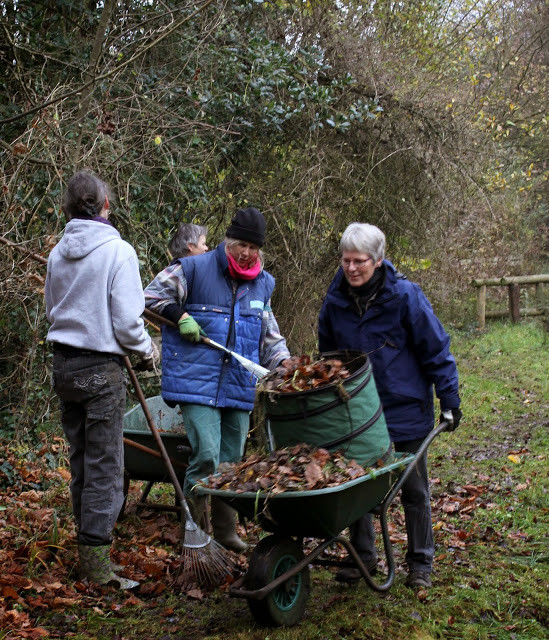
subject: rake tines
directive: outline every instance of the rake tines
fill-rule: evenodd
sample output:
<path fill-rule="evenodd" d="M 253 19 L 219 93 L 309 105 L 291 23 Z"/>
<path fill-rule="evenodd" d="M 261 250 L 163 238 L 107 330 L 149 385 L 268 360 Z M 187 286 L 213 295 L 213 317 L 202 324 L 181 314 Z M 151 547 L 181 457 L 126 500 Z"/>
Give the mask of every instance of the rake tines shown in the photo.
<path fill-rule="evenodd" d="M 179 572 L 178 583 L 186 588 L 192 586 L 203 588 L 212 588 L 222 585 L 233 577 L 238 569 L 237 563 L 230 552 L 213 540 L 209 535 L 199 528 L 191 518 L 187 518 L 184 524 L 184 533 L 183 548 Z"/>

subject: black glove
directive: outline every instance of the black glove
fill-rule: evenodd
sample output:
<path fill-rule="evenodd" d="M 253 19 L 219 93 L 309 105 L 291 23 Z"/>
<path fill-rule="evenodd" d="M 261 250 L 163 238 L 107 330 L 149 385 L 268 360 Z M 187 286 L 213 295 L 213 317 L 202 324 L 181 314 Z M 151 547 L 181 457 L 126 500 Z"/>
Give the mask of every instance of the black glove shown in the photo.
<path fill-rule="evenodd" d="M 447 431 L 455 431 L 459 425 L 462 415 L 460 408 L 454 408 L 450 409 L 442 410 L 439 420 L 440 422 L 445 421 L 449 421 L 449 426 L 447 427 Z M 451 412 L 451 417 L 446 415 L 444 415 Z"/>
<path fill-rule="evenodd" d="M 151 341 L 151 352 L 140 360 L 142 361 L 133 368 L 142 371 L 150 371 L 155 370 L 156 367 L 159 366 L 161 357 L 160 352 L 155 342 Z"/>

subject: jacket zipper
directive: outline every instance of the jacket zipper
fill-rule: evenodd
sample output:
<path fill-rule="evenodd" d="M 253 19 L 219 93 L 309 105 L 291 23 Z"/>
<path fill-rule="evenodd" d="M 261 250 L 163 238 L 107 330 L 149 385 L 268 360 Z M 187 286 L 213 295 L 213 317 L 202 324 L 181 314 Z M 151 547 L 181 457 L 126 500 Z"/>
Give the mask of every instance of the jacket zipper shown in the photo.
<path fill-rule="evenodd" d="M 234 318 L 234 310 L 236 302 L 236 296 L 238 288 L 235 281 L 231 280 L 232 295 L 231 312 L 229 329 L 225 346 L 229 348 L 230 341 L 233 330 Z"/>

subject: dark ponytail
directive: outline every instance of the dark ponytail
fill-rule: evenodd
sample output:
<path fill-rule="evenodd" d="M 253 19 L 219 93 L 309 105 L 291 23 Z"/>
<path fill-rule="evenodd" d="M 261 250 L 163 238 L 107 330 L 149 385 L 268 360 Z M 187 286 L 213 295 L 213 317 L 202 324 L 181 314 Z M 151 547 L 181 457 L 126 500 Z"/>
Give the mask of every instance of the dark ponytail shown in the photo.
<path fill-rule="evenodd" d="M 86 171 L 81 171 L 73 175 L 68 182 L 66 190 L 63 199 L 63 210 L 68 221 L 74 218 L 89 219 L 99 215 L 105 203 L 105 198 L 110 196 L 110 191 L 107 185 L 95 175 Z"/>

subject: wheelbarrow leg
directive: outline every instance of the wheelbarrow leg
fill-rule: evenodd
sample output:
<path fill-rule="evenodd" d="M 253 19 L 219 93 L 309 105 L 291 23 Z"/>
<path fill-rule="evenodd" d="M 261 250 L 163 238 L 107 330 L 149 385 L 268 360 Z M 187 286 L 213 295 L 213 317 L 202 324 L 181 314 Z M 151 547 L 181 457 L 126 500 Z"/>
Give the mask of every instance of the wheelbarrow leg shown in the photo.
<path fill-rule="evenodd" d="M 144 489 L 140 498 L 139 503 L 140 506 L 144 506 L 146 503 L 147 499 L 154 484 L 154 481 L 148 481 Z"/>

